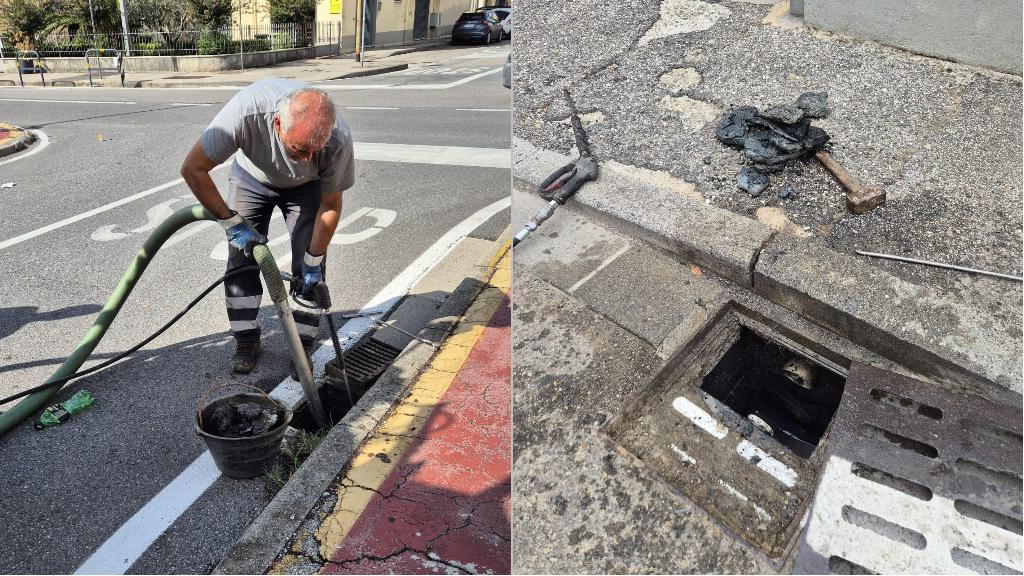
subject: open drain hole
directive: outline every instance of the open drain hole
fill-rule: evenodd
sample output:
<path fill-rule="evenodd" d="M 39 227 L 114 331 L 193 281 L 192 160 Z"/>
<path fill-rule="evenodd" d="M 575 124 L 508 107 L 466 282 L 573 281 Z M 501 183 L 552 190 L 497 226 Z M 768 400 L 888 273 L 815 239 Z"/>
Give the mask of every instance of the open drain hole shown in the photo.
<path fill-rule="evenodd" d="M 340 421 L 399 355 L 401 350 L 371 337 L 363 340 L 345 353 L 345 365 L 349 388 L 347 390 L 336 358 L 329 361 L 325 368 L 325 376 L 319 389 L 319 395 L 326 411 L 331 425 Z M 318 427 L 313 419 L 308 406 L 304 406 L 294 414 L 292 422 L 293 427 L 309 432 L 317 431 Z"/>
<path fill-rule="evenodd" d="M 765 339 L 746 327 L 741 327 L 740 336 L 711 371 L 703 378 L 701 389 L 772 437 L 801 458 L 809 458 L 825 433 L 839 405 L 845 383 L 845 378 L 799 354 Z"/>

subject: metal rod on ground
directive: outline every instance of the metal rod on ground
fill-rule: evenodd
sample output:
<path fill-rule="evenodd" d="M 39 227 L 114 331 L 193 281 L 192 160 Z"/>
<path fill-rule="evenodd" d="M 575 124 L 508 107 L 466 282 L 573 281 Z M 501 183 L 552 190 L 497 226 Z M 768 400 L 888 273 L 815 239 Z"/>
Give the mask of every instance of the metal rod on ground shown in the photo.
<path fill-rule="evenodd" d="M 949 264 L 900 256 L 878 253 L 867 252 L 859 250 L 855 250 L 856 254 L 866 256 L 894 260 L 961 271 L 1009 279 L 1024 282 L 1024 277 L 1015 276 L 1011 275 Z"/>

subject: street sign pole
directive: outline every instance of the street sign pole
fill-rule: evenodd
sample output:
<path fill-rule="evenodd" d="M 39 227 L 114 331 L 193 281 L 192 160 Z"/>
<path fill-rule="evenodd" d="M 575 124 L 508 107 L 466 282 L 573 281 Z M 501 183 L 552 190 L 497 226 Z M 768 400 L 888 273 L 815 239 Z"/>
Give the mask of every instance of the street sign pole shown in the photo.
<path fill-rule="evenodd" d="M 124 0 L 118 0 L 118 4 L 120 12 L 120 16 L 123 30 L 125 55 L 131 57 L 131 50 L 129 38 Z"/>

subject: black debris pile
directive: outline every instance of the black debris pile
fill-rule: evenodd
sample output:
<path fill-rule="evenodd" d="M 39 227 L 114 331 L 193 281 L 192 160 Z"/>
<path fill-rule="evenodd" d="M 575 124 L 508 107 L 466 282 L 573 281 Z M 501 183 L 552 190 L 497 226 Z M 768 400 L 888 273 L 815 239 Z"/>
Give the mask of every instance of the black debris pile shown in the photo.
<path fill-rule="evenodd" d="M 769 184 L 769 173 L 780 171 L 787 162 L 813 155 L 829 141 L 830 137 L 823 129 L 811 125 L 812 119 L 823 118 L 827 115 L 827 94 L 823 92 L 808 92 L 800 96 L 795 103 L 771 106 L 763 111 L 751 106 L 739 107 L 727 114 L 720 122 L 716 130 L 716 136 L 723 144 L 742 150 L 752 165 L 741 168 L 736 184 L 756 198 Z"/>
<path fill-rule="evenodd" d="M 254 402 L 227 402 L 217 407 L 212 414 L 212 420 L 218 436 L 230 438 L 235 438 L 259 436 L 271 429 L 276 424 L 278 417 L 277 411 Z"/>

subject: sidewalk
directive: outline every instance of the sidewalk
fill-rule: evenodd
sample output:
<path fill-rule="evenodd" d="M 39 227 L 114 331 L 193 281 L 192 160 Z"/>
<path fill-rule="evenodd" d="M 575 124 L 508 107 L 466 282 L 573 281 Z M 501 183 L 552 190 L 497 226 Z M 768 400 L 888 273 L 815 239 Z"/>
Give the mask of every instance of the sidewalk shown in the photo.
<path fill-rule="evenodd" d="M 287 62 L 272 66 L 213 72 L 126 72 L 125 87 L 182 88 L 196 88 L 218 86 L 246 86 L 259 79 L 270 76 L 296 79 L 311 83 L 369 75 L 380 74 L 405 69 L 411 64 L 430 62 L 438 59 L 438 53 L 453 49 L 442 43 L 368 51 L 362 63 L 356 62 L 352 56 L 336 56 Z M 46 73 L 45 78 L 47 85 L 89 87 L 88 75 L 81 72 L 68 73 Z M 120 87 L 120 78 L 115 75 L 106 74 L 102 80 L 94 76 L 93 82 L 95 86 Z M 12 82 L 18 86 L 19 80 L 17 72 L 0 73 L 0 86 Z M 39 74 L 24 75 L 25 86 L 40 86 Z"/>
<path fill-rule="evenodd" d="M 343 463 L 340 478 L 319 500 L 305 522 L 268 572 L 272 573 L 449 573 L 509 573 L 510 567 L 511 388 L 510 383 L 510 252 L 506 250 L 494 265 L 490 281 L 463 315 L 458 325 L 400 401 L 364 441 L 350 462 Z"/>

